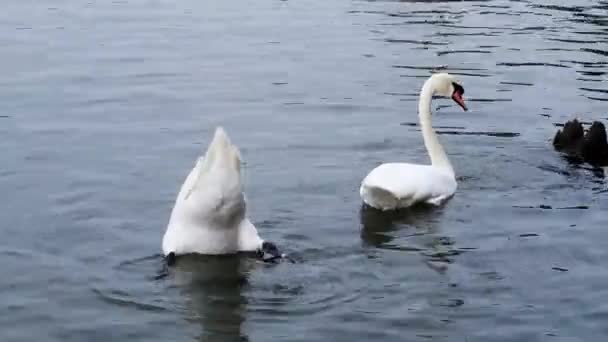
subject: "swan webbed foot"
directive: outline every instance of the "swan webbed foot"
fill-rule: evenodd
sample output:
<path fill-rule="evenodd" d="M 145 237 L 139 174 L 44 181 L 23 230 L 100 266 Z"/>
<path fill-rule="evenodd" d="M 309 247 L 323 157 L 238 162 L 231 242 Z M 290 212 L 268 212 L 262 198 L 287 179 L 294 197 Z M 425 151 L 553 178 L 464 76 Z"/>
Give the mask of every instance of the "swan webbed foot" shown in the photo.
<path fill-rule="evenodd" d="M 276 261 L 285 257 L 285 255 L 281 253 L 274 243 L 265 241 L 266 242 L 263 242 L 261 247 L 257 252 L 258 256 L 265 262 L 272 262 Z"/>

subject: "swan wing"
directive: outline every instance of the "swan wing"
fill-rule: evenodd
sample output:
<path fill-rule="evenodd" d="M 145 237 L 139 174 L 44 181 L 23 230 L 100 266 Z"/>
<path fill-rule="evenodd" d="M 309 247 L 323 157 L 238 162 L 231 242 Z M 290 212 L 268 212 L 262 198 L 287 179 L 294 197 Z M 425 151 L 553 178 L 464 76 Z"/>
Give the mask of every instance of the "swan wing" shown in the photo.
<path fill-rule="evenodd" d="M 372 170 L 363 181 L 359 192 L 364 202 L 373 207 L 384 210 L 390 210 L 410 206 L 416 203 L 423 202 L 434 204 L 439 204 L 452 195 L 456 189 L 456 182 L 453 176 L 446 170 L 429 165 L 422 165 L 402 163 L 387 163 L 379 166 Z"/>

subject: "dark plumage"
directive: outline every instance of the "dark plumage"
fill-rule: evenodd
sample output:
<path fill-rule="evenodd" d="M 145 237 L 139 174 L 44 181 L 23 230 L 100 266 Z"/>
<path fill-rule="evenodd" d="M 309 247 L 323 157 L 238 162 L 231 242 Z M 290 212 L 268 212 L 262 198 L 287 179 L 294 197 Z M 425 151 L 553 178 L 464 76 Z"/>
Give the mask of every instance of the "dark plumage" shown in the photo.
<path fill-rule="evenodd" d="M 608 166 L 608 142 L 605 127 L 601 122 L 594 121 L 587 133 L 585 134 L 582 124 L 576 119 L 566 122 L 562 130 L 558 130 L 554 138 L 553 143 L 556 150 L 565 153 L 571 160 L 579 162 L 586 162 L 594 166 Z"/>
<path fill-rule="evenodd" d="M 576 119 L 566 122 L 562 130 L 558 130 L 554 138 L 553 143 L 554 147 L 559 151 L 562 151 L 573 148 L 577 149 L 578 145 L 582 142 L 582 138 L 584 137 L 584 132 L 582 124 Z"/>
<path fill-rule="evenodd" d="M 582 152 L 583 159 L 590 164 L 596 166 L 608 166 L 608 142 L 605 127 L 601 122 L 595 121 L 590 128 L 583 141 Z"/>

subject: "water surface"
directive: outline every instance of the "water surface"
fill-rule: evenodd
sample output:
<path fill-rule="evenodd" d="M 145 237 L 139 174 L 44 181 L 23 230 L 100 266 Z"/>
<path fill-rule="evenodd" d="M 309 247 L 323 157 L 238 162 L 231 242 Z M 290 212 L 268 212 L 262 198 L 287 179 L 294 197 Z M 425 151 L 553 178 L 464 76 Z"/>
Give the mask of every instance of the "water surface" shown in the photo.
<path fill-rule="evenodd" d="M 599 341 L 608 336 L 608 273 L 605 269 L 608 218 L 605 180 L 585 168 L 570 166 L 549 145 L 557 124 L 577 115 L 585 121 L 608 119 L 608 1 L 485 1 L 481 2 L 327 1 L 151 1 L 137 0 L 105 2 L 11 0 L 0 13 L 0 43 L 3 47 L 0 68 L 0 192 L 3 196 L 0 224 L 4 276 L 0 282 L 0 332 L 2 341 L 245 341 Z M 242 150 L 250 215 L 262 235 L 292 253 L 297 263 L 265 264 L 249 258 L 188 258 L 161 279 L 160 243 L 177 190 L 217 125 L 223 125 Z M 424 79 L 438 69 L 455 74 L 463 81 L 470 112 L 463 112 L 447 100 L 436 100 L 434 119 L 459 178 L 458 194 L 443 207 L 384 215 L 361 209 L 357 186 L 368 171 L 383 161 L 428 162 L 416 122 L 416 97 Z"/>

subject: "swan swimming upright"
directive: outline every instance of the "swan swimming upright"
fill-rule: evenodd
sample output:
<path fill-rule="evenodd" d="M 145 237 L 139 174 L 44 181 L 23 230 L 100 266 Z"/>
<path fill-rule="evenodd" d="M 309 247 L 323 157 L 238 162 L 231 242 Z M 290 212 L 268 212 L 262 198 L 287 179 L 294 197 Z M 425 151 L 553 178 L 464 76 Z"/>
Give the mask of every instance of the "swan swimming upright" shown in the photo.
<path fill-rule="evenodd" d="M 387 163 L 379 165 L 368 174 L 363 181 L 360 188 L 360 196 L 365 204 L 380 210 L 394 210 L 411 206 L 418 203 L 424 203 L 439 205 L 452 196 L 456 190 L 457 184 L 452 166 L 432 126 L 431 119 L 431 103 L 433 95 L 451 97 L 463 110 L 467 110 L 463 97 L 464 89 L 458 80 L 446 73 L 438 73 L 432 75 L 424 84 L 421 90 L 418 107 L 420 125 L 425 145 L 431 161 L 431 165 L 424 165 L 405 163 Z"/>
<path fill-rule="evenodd" d="M 239 252 L 258 252 L 265 260 L 282 257 L 275 245 L 260 238 L 256 229 L 246 215 L 246 202 L 242 187 L 241 174 L 241 162 L 239 150 L 230 140 L 223 128 L 218 127 L 205 155 L 198 158 L 182 186 L 176 199 L 162 243 L 162 249 L 168 263 L 173 263 L 176 256 L 187 254 L 204 254 L 208 255 L 233 254 Z"/>

